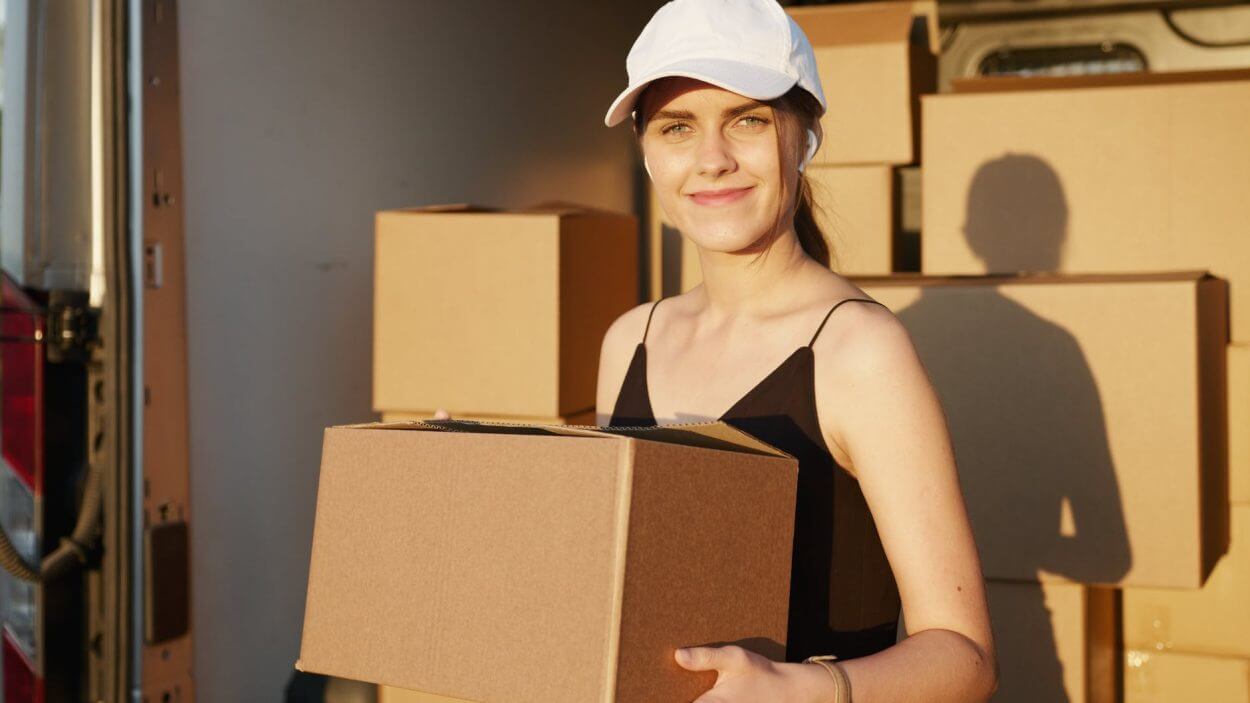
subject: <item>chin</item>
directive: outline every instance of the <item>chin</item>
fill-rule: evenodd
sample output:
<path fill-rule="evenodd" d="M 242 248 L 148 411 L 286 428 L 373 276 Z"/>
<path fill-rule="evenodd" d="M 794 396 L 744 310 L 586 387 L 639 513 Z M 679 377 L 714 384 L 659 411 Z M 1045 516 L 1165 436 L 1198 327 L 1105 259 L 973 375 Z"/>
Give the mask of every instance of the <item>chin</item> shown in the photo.
<path fill-rule="evenodd" d="M 728 252 L 734 252 L 747 248 L 754 244 L 764 235 L 767 224 L 758 222 L 758 226 L 744 226 L 742 222 L 731 226 L 697 225 L 682 231 L 691 241 L 700 247 L 711 251 Z"/>

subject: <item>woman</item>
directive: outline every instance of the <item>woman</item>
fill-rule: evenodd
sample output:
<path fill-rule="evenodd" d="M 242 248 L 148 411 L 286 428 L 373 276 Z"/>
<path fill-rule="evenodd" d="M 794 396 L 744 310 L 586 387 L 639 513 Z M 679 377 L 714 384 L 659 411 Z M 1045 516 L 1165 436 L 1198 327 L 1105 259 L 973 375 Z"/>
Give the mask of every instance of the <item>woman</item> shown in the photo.
<path fill-rule="evenodd" d="M 837 702 L 876 703 L 885 701 L 984 702 L 997 687 L 997 667 L 981 572 L 941 407 L 906 330 L 892 313 L 828 267 L 829 251 L 812 215 L 811 195 L 802 172 L 818 145 L 825 103 L 809 41 L 774 0 L 674 0 L 659 10 L 638 38 L 627 60 L 630 82 L 604 120 L 611 126 L 633 115 L 633 125 L 659 201 L 672 224 L 696 244 L 704 282 L 691 291 L 637 307 L 618 318 L 603 338 L 597 393 L 598 423 L 622 426 L 722 419 L 796 456 L 800 469 L 786 661 L 778 663 L 736 646 L 679 648 L 674 657 L 687 670 L 719 672 L 715 686 L 696 703 Z M 894 644 L 900 603 L 909 637 Z"/>

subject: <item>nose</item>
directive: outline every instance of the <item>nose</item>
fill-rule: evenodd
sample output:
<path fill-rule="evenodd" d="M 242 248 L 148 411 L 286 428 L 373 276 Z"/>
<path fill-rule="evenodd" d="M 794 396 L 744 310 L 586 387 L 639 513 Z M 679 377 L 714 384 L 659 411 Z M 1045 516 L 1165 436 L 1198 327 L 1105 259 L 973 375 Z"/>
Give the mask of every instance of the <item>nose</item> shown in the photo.
<path fill-rule="evenodd" d="M 696 154 L 699 175 L 710 178 L 715 178 L 736 168 L 736 161 L 733 156 L 733 145 L 722 133 L 714 131 L 708 131 L 699 144 Z"/>

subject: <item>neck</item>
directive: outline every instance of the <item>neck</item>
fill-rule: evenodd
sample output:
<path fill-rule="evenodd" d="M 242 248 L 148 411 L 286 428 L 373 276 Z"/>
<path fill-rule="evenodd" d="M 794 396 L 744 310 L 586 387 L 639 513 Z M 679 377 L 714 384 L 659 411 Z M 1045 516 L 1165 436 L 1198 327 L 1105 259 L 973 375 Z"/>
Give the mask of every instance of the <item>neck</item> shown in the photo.
<path fill-rule="evenodd" d="M 703 277 L 702 288 L 707 311 L 716 316 L 769 316 L 794 305 L 793 293 L 813 267 L 823 268 L 803 251 L 792 225 L 784 231 L 771 245 L 766 253 L 753 249 L 736 252 L 721 252 L 699 248 L 699 256 Z"/>

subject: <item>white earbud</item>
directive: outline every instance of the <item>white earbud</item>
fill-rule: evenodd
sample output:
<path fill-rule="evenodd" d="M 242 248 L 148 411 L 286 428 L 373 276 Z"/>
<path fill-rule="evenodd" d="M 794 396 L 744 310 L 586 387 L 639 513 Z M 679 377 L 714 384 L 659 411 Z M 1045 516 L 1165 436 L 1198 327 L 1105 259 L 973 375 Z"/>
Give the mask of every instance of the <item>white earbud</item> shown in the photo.
<path fill-rule="evenodd" d="M 644 154 L 643 159 L 644 168 L 648 175 L 648 177 L 653 179 L 647 160 Z"/>
<path fill-rule="evenodd" d="M 803 172 L 805 168 L 810 162 L 818 149 L 819 145 L 818 137 L 813 130 L 809 129 L 807 131 L 808 142 L 806 155 L 798 167 L 799 172 Z"/>

